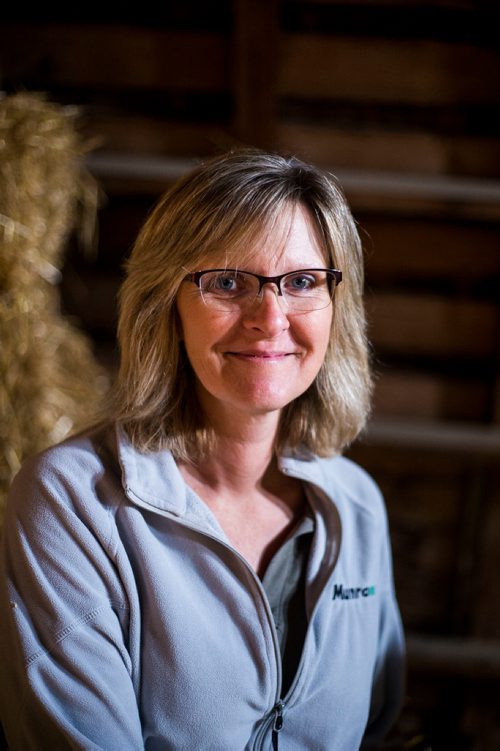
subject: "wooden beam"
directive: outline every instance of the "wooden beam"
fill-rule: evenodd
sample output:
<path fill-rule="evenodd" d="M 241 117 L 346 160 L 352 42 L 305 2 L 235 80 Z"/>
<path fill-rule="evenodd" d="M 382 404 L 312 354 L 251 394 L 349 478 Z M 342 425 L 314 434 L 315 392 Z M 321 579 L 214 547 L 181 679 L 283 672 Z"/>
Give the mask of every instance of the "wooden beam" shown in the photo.
<path fill-rule="evenodd" d="M 500 429 L 498 425 L 487 425 L 476 423 L 467 423 L 436 421 L 428 421 L 416 419 L 378 419 L 370 422 L 362 443 L 371 446 L 399 447 L 400 449 L 419 450 L 432 453 L 436 452 L 442 462 L 442 455 L 466 454 L 470 457 L 479 456 L 496 460 L 500 454 Z"/>
<path fill-rule="evenodd" d="M 334 172 L 344 188 L 354 193 L 368 193 L 372 195 L 387 195 L 393 197 L 399 195 L 448 202 L 470 202 L 478 204 L 500 204 L 500 181 L 456 176 L 428 175 L 424 173 L 410 173 L 382 170 L 340 168 Z M 88 154 L 87 166 L 98 175 L 104 177 L 118 173 L 124 177 L 163 180 L 168 179 L 174 174 L 179 176 L 193 164 L 193 157 L 180 159 L 149 153 L 126 153 L 106 150 L 100 152 Z"/>

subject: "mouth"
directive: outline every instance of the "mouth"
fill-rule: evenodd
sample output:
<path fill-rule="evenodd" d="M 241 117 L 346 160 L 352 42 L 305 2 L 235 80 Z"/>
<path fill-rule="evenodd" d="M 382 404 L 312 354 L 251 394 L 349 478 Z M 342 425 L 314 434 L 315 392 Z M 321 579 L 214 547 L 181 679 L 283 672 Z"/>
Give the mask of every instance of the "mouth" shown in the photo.
<path fill-rule="evenodd" d="M 242 351 L 238 352 L 228 352 L 227 354 L 230 356 L 251 361 L 281 361 L 288 357 L 294 356 L 298 353 L 292 352 L 284 352 L 280 351 L 274 352 L 262 351 Z"/>

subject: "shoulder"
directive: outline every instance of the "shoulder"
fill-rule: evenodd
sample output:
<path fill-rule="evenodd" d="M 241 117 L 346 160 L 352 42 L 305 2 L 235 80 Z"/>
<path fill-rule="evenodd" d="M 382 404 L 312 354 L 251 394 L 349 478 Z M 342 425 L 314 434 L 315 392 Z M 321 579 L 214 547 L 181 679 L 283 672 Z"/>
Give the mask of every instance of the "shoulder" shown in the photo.
<path fill-rule="evenodd" d="M 25 460 L 14 481 L 17 485 L 35 480 L 53 480 L 67 477 L 68 481 L 74 480 L 85 474 L 93 474 L 100 471 L 105 463 L 112 446 L 112 426 L 104 426 L 74 435 L 57 444 L 49 447 Z"/>
<path fill-rule="evenodd" d="M 287 464 L 295 471 L 299 472 L 303 478 L 317 485 L 339 506 L 347 505 L 375 516 L 381 521 L 385 521 L 385 503 L 380 489 L 374 478 L 359 464 L 344 456 L 340 455 L 333 457 L 310 457 L 307 461 L 297 460 L 288 460 Z"/>
<path fill-rule="evenodd" d="M 371 475 L 360 465 L 354 461 L 344 456 L 338 456 L 331 458 L 317 460 L 326 476 L 331 478 L 332 482 L 342 487 L 346 493 L 350 494 L 353 498 L 362 499 L 366 497 L 371 499 L 375 497 L 381 499 L 381 492 L 377 483 Z"/>
<path fill-rule="evenodd" d="M 7 516 L 12 515 L 19 517 L 28 514 L 39 515 L 47 511 L 49 506 L 62 505 L 73 508 L 76 513 L 82 510 L 91 499 L 96 497 L 96 490 L 103 478 L 113 472 L 114 463 L 113 456 L 115 452 L 113 448 L 114 432 L 112 426 L 103 426 L 73 436 L 25 460 L 14 480 L 10 488 L 7 501 Z"/>
<path fill-rule="evenodd" d="M 331 500 L 336 506 L 344 520 L 348 518 L 364 519 L 376 528 L 387 533 L 388 527 L 388 518 L 385 500 L 377 482 L 364 468 L 354 461 L 344 456 L 337 456 L 333 458 L 319 458 L 314 461 L 318 475 L 322 478 L 321 486 Z"/>

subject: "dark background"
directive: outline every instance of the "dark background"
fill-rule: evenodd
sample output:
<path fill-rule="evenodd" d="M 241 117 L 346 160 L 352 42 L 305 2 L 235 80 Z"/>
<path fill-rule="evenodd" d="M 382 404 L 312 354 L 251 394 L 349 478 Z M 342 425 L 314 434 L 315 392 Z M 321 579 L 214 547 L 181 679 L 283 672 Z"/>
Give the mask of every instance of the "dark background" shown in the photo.
<path fill-rule="evenodd" d="M 109 11 L 102 9 L 3 11 L 0 29 L 0 88 L 7 93 L 44 91 L 52 102 L 80 107 L 82 136 L 93 143 L 86 163 L 102 189 L 94 254 L 85 251 L 76 237 L 69 238 L 61 288 L 64 313 L 90 337 L 97 357 L 112 373 L 118 360 L 115 346 L 116 294 L 126 256 L 139 226 L 158 195 L 195 160 L 239 143 L 290 151 L 336 173 L 344 187 L 360 228 L 366 254 L 366 297 L 377 382 L 370 430 L 348 451 L 377 479 L 387 499 L 393 541 L 396 583 L 408 640 L 408 692 L 394 748 L 490 751 L 500 748 L 499 696 L 500 686 L 500 304 L 500 8 L 498 2 L 394 0 L 390 2 L 277 0 L 184 0 Z"/>

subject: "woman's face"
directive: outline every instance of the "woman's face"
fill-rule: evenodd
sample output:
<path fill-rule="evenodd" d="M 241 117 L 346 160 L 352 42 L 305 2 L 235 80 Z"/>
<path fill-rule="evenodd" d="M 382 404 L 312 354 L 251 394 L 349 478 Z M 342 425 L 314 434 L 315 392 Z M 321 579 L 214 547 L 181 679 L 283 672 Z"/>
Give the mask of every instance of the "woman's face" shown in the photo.
<path fill-rule="evenodd" d="M 274 284 L 265 285 L 262 299 L 246 311 L 221 312 L 205 306 L 196 284 L 185 281 L 179 290 L 177 304 L 181 327 L 180 335 L 195 374 L 199 400 L 207 415 L 217 415 L 217 419 L 236 419 L 279 411 L 306 390 L 314 380 L 323 362 L 329 339 L 333 312 L 332 306 L 306 313 L 290 313 L 279 303 Z M 293 210 L 291 222 L 287 211 L 275 236 L 267 237 L 262 245 L 257 242 L 250 261 L 240 269 L 270 276 L 301 269 L 326 267 L 325 255 L 316 239 L 313 224 L 307 211 L 299 205 Z M 210 261 L 206 268 L 225 267 L 225 260 L 223 256 Z M 278 253 L 275 243 L 279 242 Z"/>

